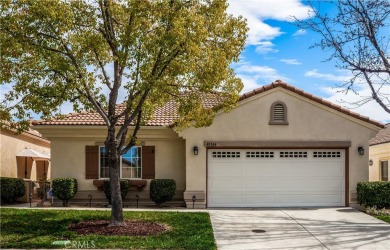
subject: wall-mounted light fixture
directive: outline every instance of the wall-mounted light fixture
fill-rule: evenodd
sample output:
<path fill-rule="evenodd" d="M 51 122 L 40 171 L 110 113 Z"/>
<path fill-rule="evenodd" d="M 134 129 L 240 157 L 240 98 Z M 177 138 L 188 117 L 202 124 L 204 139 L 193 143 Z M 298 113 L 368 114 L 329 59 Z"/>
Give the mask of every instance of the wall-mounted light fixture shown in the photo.
<path fill-rule="evenodd" d="M 198 155 L 198 152 L 199 150 L 197 146 L 195 146 L 194 145 L 193 150 L 194 155 Z"/>
<path fill-rule="evenodd" d="M 369 166 L 372 166 L 373 164 L 373 160 L 371 158 L 369 161 Z"/>
<path fill-rule="evenodd" d="M 358 147 L 358 150 L 357 148 L 359 155 L 364 155 L 364 151 L 365 151 L 363 147 L 359 146 L 361 147 Z"/>

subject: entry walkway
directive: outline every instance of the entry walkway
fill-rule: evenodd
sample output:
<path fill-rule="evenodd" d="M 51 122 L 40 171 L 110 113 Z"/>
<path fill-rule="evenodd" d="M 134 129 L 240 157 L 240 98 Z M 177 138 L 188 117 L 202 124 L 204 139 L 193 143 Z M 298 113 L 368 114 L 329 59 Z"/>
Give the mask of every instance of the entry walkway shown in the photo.
<path fill-rule="evenodd" d="M 252 249 L 320 249 L 362 249 L 366 250 L 373 249 L 383 250 L 390 249 L 390 224 L 386 223 L 375 218 L 350 208 L 339 207 L 341 208 L 285 209 L 241 209 L 209 210 L 210 214 L 218 250 L 233 249 L 247 250 Z"/>

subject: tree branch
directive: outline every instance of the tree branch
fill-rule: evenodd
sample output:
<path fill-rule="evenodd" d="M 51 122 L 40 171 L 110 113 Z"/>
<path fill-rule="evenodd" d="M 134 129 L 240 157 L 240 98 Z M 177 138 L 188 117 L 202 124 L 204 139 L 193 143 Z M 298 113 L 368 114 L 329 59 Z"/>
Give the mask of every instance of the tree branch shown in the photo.
<path fill-rule="evenodd" d="M 129 142 L 125 148 L 121 149 L 120 153 L 122 154 L 126 153 L 129 149 L 135 145 L 137 138 L 136 136 L 140 128 L 140 124 L 142 117 L 142 112 L 141 110 L 138 112 L 137 119 L 131 138 Z M 128 133 L 123 133 L 122 136 L 121 143 L 122 141 L 124 142 L 126 138 L 126 134 Z"/>
<path fill-rule="evenodd" d="M 390 113 L 390 110 L 383 102 L 379 97 L 374 87 L 373 88 L 373 84 L 370 79 L 366 72 L 363 71 L 363 74 L 370 88 L 372 93 L 372 97 L 386 112 Z"/>
<path fill-rule="evenodd" d="M 104 78 L 105 83 L 108 88 L 112 91 L 112 86 L 111 88 L 110 80 L 106 71 L 102 62 L 99 57 L 98 52 L 97 53 L 96 49 L 93 49 L 95 56 L 95 57 L 98 62 L 100 68 L 101 68 Z"/>
<path fill-rule="evenodd" d="M 119 140 L 125 132 L 128 126 L 130 126 L 131 122 L 133 121 L 135 117 L 142 109 L 142 107 L 144 103 L 145 102 L 150 90 L 150 88 L 149 88 L 145 90 L 135 109 L 129 117 L 127 113 L 124 115 L 126 116 L 124 122 L 124 123 L 121 127 L 116 136 L 116 139 Z"/>
<path fill-rule="evenodd" d="M 68 47 L 66 42 L 57 34 L 57 36 L 59 40 L 66 52 L 67 57 L 70 59 L 73 65 L 76 69 L 78 73 L 79 78 L 83 84 L 83 85 L 87 99 L 92 103 L 96 110 L 101 116 L 105 122 L 107 126 L 111 125 L 110 121 L 107 116 L 106 112 L 105 112 L 92 94 L 85 80 L 84 76 L 80 67 L 73 53 Z M 52 28 L 55 34 L 56 33 L 54 28 L 52 26 Z"/>

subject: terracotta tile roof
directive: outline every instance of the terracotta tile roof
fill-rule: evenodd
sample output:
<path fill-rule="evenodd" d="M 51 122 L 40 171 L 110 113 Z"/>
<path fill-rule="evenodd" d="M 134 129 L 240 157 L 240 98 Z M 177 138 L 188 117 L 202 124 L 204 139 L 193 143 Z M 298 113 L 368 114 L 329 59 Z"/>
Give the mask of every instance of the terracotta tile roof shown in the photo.
<path fill-rule="evenodd" d="M 380 130 L 376 136 L 370 140 L 370 144 L 369 145 L 371 146 L 379 144 L 388 143 L 390 142 L 390 123 L 389 123 L 387 124 L 386 124 L 384 129 Z"/>
<path fill-rule="evenodd" d="M 32 122 L 33 125 L 90 125 L 103 126 L 105 125 L 104 121 L 100 115 L 96 112 L 83 112 L 79 113 L 71 113 L 66 115 L 62 118 L 53 118 L 48 121 L 43 120 L 37 121 Z M 176 105 L 174 101 L 170 101 L 163 106 L 156 109 L 152 118 L 146 124 L 146 126 L 172 126 L 179 117 L 176 111 Z M 203 104 L 205 108 L 211 108 L 217 105 L 219 102 L 215 95 L 211 94 L 203 98 Z M 118 104 L 116 110 L 117 113 L 120 113 L 126 107 L 122 104 Z M 118 120 L 118 125 L 123 125 L 123 118 Z"/>
<path fill-rule="evenodd" d="M 61 118 L 53 118 L 48 121 L 43 120 L 37 121 L 32 121 L 33 125 L 81 125 L 104 126 L 105 124 L 103 118 L 96 112 L 82 112 L 80 113 L 72 113 L 68 114 Z M 147 126 L 162 126 L 172 124 L 177 117 L 175 113 L 175 106 L 173 102 L 168 102 L 165 106 L 157 108 L 154 114 L 153 119 L 147 122 Z M 117 114 L 125 109 L 123 104 L 118 104 L 116 110 Z M 118 125 L 123 125 L 123 118 L 118 120 Z"/>
<path fill-rule="evenodd" d="M 253 96 L 278 87 L 281 87 L 305 97 L 321 104 L 358 119 L 382 128 L 384 127 L 384 125 L 367 117 L 358 114 L 340 106 L 312 95 L 284 82 L 277 80 L 277 81 L 241 95 L 239 101 L 244 100 Z M 33 125 L 95 125 L 100 126 L 105 125 L 103 120 L 97 112 L 83 112 L 81 113 L 72 113 L 67 115 L 62 119 L 54 118 L 48 121 L 33 121 Z M 152 118 L 152 119 L 147 122 L 146 126 L 172 126 L 178 117 L 176 110 L 176 106 L 174 102 L 170 101 L 163 106 L 156 109 Z M 203 101 L 205 108 L 210 108 L 218 104 L 218 99 L 213 95 L 208 95 Z M 117 113 L 124 109 L 124 105 L 120 104 L 117 107 Z M 124 120 L 119 120 L 118 125 L 122 125 Z"/>
<path fill-rule="evenodd" d="M 321 104 L 338 111 L 351 116 L 358 119 L 369 123 L 384 129 L 384 124 L 366 117 L 335 104 L 321 98 L 317 97 L 313 95 L 286 83 L 280 80 L 276 80 L 276 81 L 272 83 L 243 94 L 238 101 L 241 101 L 253 96 L 275 88 L 280 87 L 288 90 L 298 94 L 311 100 Z"/>
<path fill-rule="evenodd" d="M 0 126 L 1 130 L 6 130 L 16 134 L 18 130 L 18 125 L 15 123 L 11 123 L 8 121 L 3 120 L 1 121 L 0 122 Z M 36 130 L 29 128 L 28 129 L 28 130 L 23 132 L 22 135 L 27 135 L 35 137 L 40 140 L 50 143 L 47 139 L 43 137 L 41 133 L 40 133 Z"/>

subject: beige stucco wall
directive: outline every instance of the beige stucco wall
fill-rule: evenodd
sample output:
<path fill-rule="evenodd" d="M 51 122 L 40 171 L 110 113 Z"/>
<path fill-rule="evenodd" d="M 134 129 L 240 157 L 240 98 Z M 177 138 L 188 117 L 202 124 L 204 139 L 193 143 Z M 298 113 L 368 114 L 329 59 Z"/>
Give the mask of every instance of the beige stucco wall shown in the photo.
<path fill-rule="evenodd" d="M 365 181 L 369 180 L 368 165 L 368 141 L 378 132 L 380 128 L 329 108 L 296 94 L 281 88 L 277 88 L 257 95 L 240 102 L 238 106 L 229 113 L 219 113 L 210 127 L 204 128 L 188 128 L 176 133 L 171 128 L 161 127 L 143 127 L 139 132 L 138 137 L 142 145 L 154 145 L 156 150 L 156 178 L 172 178 L 176 180 L 179 193 L 185 191 L 184 196 L 188 205 L 192 207 L 191 198 L 194 193 L 197 198 L 196 207 L 205 207 L 206 201 L 207 166 L 205 141 L 276 141 L 280 142 L 291 141 L 343 141 L 352 142 L 349 151 L 349 195 L 351 204 L 355 203 L 356 184 L 360 181 Z M 92 180 L 85 180 L 85 145 L 103 145 L 106 131 L 104 127 L 92 126 L 36 126 L 35 128 L 52 141 L 52 178 L 63 177 L 76 177 L 79 182 L 79 189 L 84 196 L 79 198 L 85 198 L 89 191 L 96 191 L 96 187 L 92 185 Z M 282 101 L 287 105 L 289 126 L 276 125 L 269 125 L 270 107 L 274 101 Z M 366 155 L 360 156 L 357 151 L 358 146 L 366 148 Z M 194 146 L 199 146 L 199 155 L 195 156 L 192 151 Z M 145 190 L 149 189 L 148 185 Z"/>
<path fill-rule="evenodd" d="M 377 132 L 380 128 L 348 116 L 296 94 L 281 88 L 277 88 L 257 95 L 240 102 L 238 106 L 229 113 L 219 113 L 210 127 L 202 128 L 188 128 L 178 133 L 186 140 L 186 191 L 185 196 L 188 202 L 192 194 L 196 193 L 198 197 L 205 197 L 207 180 L 206 157 L 207 151 L 203 141 L 351 141 L 351 146 L 349 152 L 349 180 L 350 200 L 354 202 L 357 181 L 368 181 L 368 142 Z M 270 113 L 270 107 L 274 101 L 282 101 L 287 105 L 289 125 L 269 125 Z M 360 145 L 366 149 L 365 155 L 359 156 L 357 150 Z M 192 151 L 194 146 L 199 146 L 199 155 L 195 156 Z M 197 206 L 204 206 L 206 199 Z"/>
<path fill-rule="evenodd" d="M 24 149 L 27 148 L 35 150 L 39 152 L 43 152 L 50 155 L 50 145 L 49 141 L 48 141 L 27 133 L 16 135 L 15 132 L 3 129 L 1 129 L 0 134 L 0 177 L 14 177 L 25 178 L 24 172 L 25 168 L 25 158 L 16 157 L 17 154 Z M 37 164 L 39 168 L 43 162 L 39 161 L 37 162 L 27 159 L 27 179 L 37 180 Z M 47 174 L 47 178 L 51 179 L 50 178 L 50 164 L 48 161 L 46 164 Z M 38 170 L 38 174 L 44 175 L 40 172 L 44 170 L 42 169 Z"/>
<path fill-rule="evenodd" d="M 71 177 L 77 179 L 79 190 L 77 198 L 85 199 L 89 193 L 93 193 L 95 198 L 104 198 L 103 192 L 97 192 L 97 188 L 93 184 L 93 180 L 85 179 L 85 145 L 99 145 L 103 146 L 106 135 L 106 128 L 95 126 L 40 126 L 35 128 L 40 131 L 43 135 L 51 140 L 52 174 L 52 178 L 58 178 Z M 176 181 L 178 197 L 182 197 L 185 186 L 185 155 L 184 153 L 185 143 L 171 128 L 151 127 L 141 128 L 138 134 L 138 139 L 141 145 L 149 146 L 155 146 L 155 168 L 156 178 L 170 178 Z M 148 198 L 148 194 L 150 179 L 147 185 L 140 194 L 142 198 Z"/>
<path fill-rule="evenodd" d="M 370 146 L 369 151 L 369 160 L 370 158 L 373 162 L 373 166 L 369 166 L 369 181 L 379 181 L 380 179 L 380 161 L 385 160 L 390 160 L 390 143 L 384 143 L 382 144 L 381 144 Z"/>

